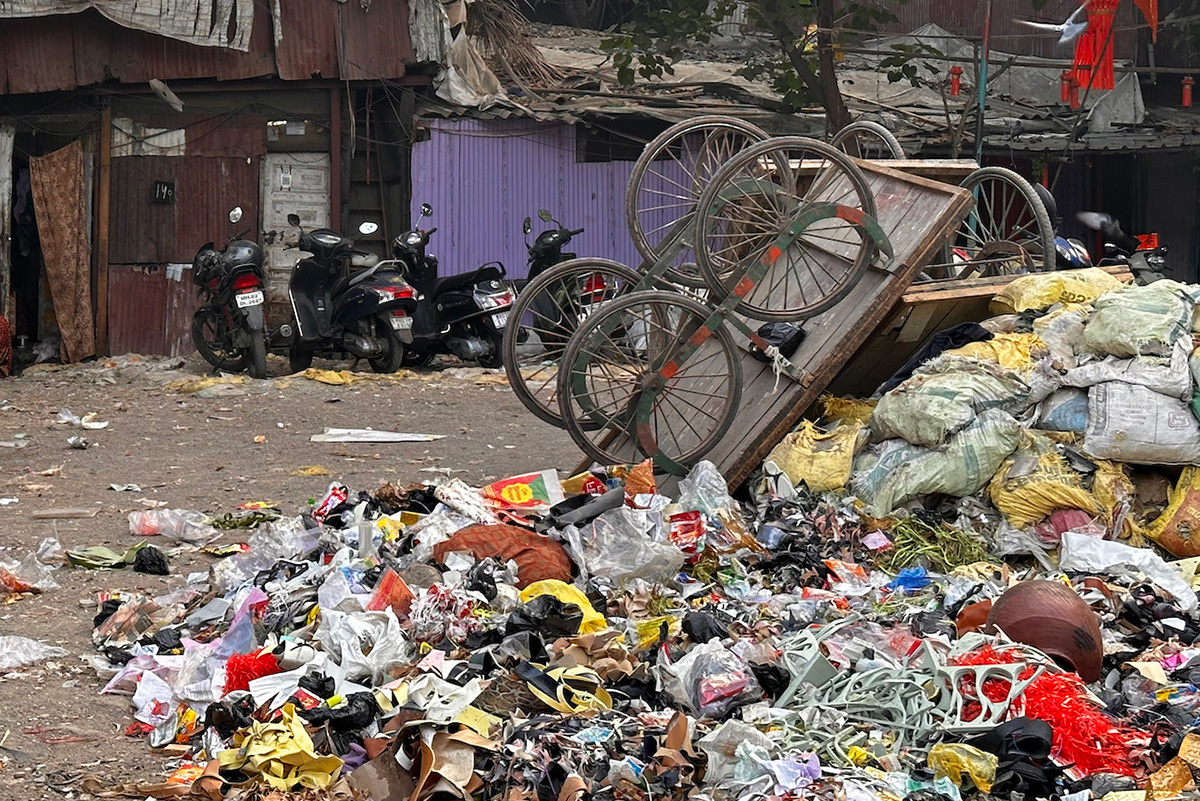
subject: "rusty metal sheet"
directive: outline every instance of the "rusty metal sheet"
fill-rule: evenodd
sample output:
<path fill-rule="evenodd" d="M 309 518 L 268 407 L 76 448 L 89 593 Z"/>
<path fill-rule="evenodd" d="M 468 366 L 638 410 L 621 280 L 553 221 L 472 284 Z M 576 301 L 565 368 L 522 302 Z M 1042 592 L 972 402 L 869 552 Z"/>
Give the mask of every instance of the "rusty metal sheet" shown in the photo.
<path fill-rule="evenodd" d="M 112 265 L 109 271 L 108 312 L 108 335 L 109 351 L 114 354 L 129 353 L 158 354 L 166 352 L 165 321 L 167 294 L 166 270 L 161 267 L 139 267 L 124 265 Z"/>
<path fill-rule="evenodd" d="M 230 237 L 248 228 L 256 240 L 259 229 L 259 183 L 260 161 L 253 158 L 223 157 L 188 157 L 177 159 L 176 176 L 177 199 L 175 204 L 176 218 L 175 224 L 176 240 L 170 252 L 170 261 L 190 264 L 198 247 L 212 240 L 220 249 Z M 243 219 L 235 226 L 228 222 L 228 212 L 235 204 L 243 208 Z"/>
<path fill-rule="evenodd" d="M 366 10 L 361 4 L 347 3 L 337 5 L 337 18 L 341 35 L 338 42 L 339 76 L 344 80 L 375 80 L 381 78 L 401 78 L 405 73 L 405 65 L 414 62 L 412 46 L 408 28 L 408 4 L 403 0 L 374 0 Z"/>
<path fill-rule="evenodd" d="M 190 330 L 192 317 L 200 301 L 189 270 L 185 270 L 180 273 L 169 271 L 166 277 L 165 286 L 164 320 L 162 349 L 153 352 L 160 355 L 175 356 L 189 356 L 195 349 L 192 343 Z"/>
<path fill-rule="evenodd" d="M 176 245 L 176 205 L 153 202 L 154 181 L 176 181 L 176 167 L 185 158 L 160 156 L 114 158 L 112 162 L 110 200 L 110 241 L 109 258 L 110 264 L 147 264 L 162 265 L 171 261 Z"/>
<path fill-rule="evenodd" d="M 279 76 L 285 80 L 303 80 L 315 77 L 338 77 L 337 44 L 337 6 L 327 0 L 288 0 L 280 4 L 282 38 L 276 47 L 276 62 Z"/>
<path fill-rule="evenodd" d="M 30 18 L 6 21 L 0 27 L 0 59 L 5 63 L 6 91 L 12 94 L 45 92 L 73 88 L 75 84 L 75 57 L 72 49 L 70 36 L 64 36 L 68 22 L 59 18 Z"/>

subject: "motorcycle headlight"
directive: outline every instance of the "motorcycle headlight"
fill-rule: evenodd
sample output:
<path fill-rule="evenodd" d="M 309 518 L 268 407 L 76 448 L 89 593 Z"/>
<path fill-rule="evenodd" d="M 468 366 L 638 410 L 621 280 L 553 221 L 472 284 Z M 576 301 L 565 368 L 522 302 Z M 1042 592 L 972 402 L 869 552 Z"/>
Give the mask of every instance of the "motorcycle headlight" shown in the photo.
<path fill-rule="evenodd" d="M 416 232 L 410 232 L 404 236 L 403 243 L 409 246 L 417 246 L 421 244 L 421 235 Z"/>

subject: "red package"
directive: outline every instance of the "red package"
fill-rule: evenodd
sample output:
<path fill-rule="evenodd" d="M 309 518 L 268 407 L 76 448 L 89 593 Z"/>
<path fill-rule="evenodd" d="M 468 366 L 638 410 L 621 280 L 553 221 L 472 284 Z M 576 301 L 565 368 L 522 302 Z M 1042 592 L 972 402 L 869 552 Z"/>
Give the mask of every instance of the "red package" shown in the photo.
<path fill-rule="evenodd" d="M 399 575 L 389 567 L 381 576 L 375 586 L 373 594 L 366 607 L 366 611 L 380 611 L 386 608 L 391 608 L 400 621 L 406 620 L 415 595 Z"/>
<path fill-rule="evenodd" d="M 669 529 L 668 536 L 671 543 L 686 553 L 693 554 L 697 552 L 705 533 L 705 526 L 703 518 L 699 511 L 690 511 L 672 515 L 669 519 Z"/>

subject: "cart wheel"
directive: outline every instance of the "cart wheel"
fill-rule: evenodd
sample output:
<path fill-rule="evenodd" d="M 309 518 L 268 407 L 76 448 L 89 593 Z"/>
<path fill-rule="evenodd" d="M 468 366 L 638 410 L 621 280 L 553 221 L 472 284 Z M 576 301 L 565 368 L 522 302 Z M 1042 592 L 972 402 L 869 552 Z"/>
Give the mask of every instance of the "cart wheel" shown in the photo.
<path fill-rule="evenodd" d="M 639 291 L 618 299 L 589 317 L 568 343 L 558 379 L 560 414 L 573 440 L 590 457 L 605 465 L 636 460 L 638 451 L 653 459 L 659 471 L 681 474 L 714 447 L 729 428 L 739 406 L 742 387 L 739 355 L 725 327 L 710 328 L 713 311 L 697 301 L 672 291 Z"/>
<path fill-rule="evenodd" d="M 586 258 L 563 262 L 552 267 L 528 283 L 513 304 L 503 342 L 504 364 L 510 386 L 526 408 L 546 422 L 562 427 L 556 396 L 556 377 L 566 343 L 582 319 L 599 304 L 609 301 L 638 284 L 642 277 L 635 271 L 611 260 Z"/>
<path fill-rule="evenodd" d="M 702 287 L 704 282 L 696 266 L 692 247 L 696 201 L 717 169 L 732 156 L 750 144 L 766 140 L 767 134 L 756 126 L 735 118 L 716 116 L 701 116 L 670 127 L 647 145 L 635 163 L 627 189 L 626 208 L 628 226 L 636 248 L 647 264 L 654 264 L 669 258 L 667 278 L 683 286 Z"/>
<path fill-rule="evenodd" d="M 857 158 L 877 160 L 884 159 L 902 159 L 906 158 L 903 148 L 892 132 L 878 122 L 862 120 L 848 124 L 832 137 L 830 144 Z"/>
<path fill-rule="evenodd" d="M 1012 170 L 998 167 L 984 167 L 971 172 L 960 185 L 971 190 L 976 204 L 941 251 L 935 262 L 924 269 L 918 280 L 992 276 L 1054 269 L 1055 233 L 1046 208 L 1028 181 Z"/>
<path fill-rule="evenodd" d="M 875 221 L 875 201 L 864 176 L 851 159 L 828 144 L 804 137 L 779 137 L 749 147 L 720 168 L 698 203 L 697 251 L 699 264 L 716 303 L 734 293 L 741 297 L 736 310 L 757 320 L 792 321 L 808 318 L 829 309 L 847 295 L 887 241 Z"/>

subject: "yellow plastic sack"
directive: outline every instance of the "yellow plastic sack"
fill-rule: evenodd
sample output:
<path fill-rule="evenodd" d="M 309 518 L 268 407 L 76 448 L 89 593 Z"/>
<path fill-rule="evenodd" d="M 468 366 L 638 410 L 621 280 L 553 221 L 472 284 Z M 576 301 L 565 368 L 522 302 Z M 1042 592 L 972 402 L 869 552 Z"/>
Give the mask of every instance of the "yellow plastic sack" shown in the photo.
<path fill-rule="evenodd" d="M 1085 269 L 1031 274 L 1016 279 L 991 300 L 990 307 L 993 314 L 1009 314 L 1034 309 L 1042 309 L 1058 303 L 1085 303 L 1093 301 L 1102 294 L 1119 288 L 1123 285 L 1118 279 L 1098 267 Z"/>
<path fill-rule="evenodd" d="M 1055 449 L 1053 441 L 1044 435 L 1023 432 L 1020 445 L 1015 453 L 1003 463 L 989 484 L 988 493 L 993 503 L 1016 528 L 1026 528 L 1038 523 L 1057 509 L 1076 508 L 1092 514 L 1098 513 L 1099 509 L 1094 497 L 1083 488 L 1081 478 Z"/>
<path fill-rule="evenodd" d="M 931 748 L 927 757 L 927 764 L 935 773 L 936 777 L 947 777 L 957 785 L 961 784 L 963 772 L 967 774 L 978 789 L 984 793 L 990 792 L 998 766 L 998 757 L 970 745 L 954 743 L 940 743 Z"/>
<path fill-rule="evenodd" d="M 1047 344 L 1036 334 L 1028 333 L 1002 333 L 994 336 L 991 340 L 973 342 L 958 348 L 946 351 L 947 354 L 980 359 L 995 362 L 1006 368 L 1021 371 L 1027 371 L 1033 368 L 1035 362 L 1048 352 Z"/>
<path fill-rule="evenodd" d="M 802 481 L 813 491 L 819 492 L 842 489 L 849 482 L 853 459 L 864 424 L 857 422 L 840 424 L 829 433 L 822 432 L 810 421 L 802 421 L 799 428 L 786 436 L 767 456 L 767 461 L 773 461 L 795 486 Z"/>
<path fill-rule="evenodd" d="M 867 423 L 876 405 L 876 401 L 850 398 L 842 398 L 824 394 L 820 400 L 823 420 L 840 423 Z"/>
<path fill-rule="evenodd" d="M 1168 505 L 1161 515 L 1149 525 L 1145 534 L 1174 556 L 1181 557 L 1191 557 L 1200 556 L 1200 467 L 1190 466 L 1184 468 L 1177 483 L 1170 493 Z"/>
<path fill-rule="evenodd" d="M 574 586 L 557 579 L 549 579 L 530 583 L 520 594 L 521 603 L 526 603 L 540 595 L 551 595 L 565 604 L 573 604 L 579 607 L 584 615 L 581 623 L 579 633 L 584 634 L 599 632 L 609 627 L 607 619 L 594 609 L 584 593 Z"/>
<path fill-rule="evenodd" d="M 219 752 L 218 756 L 221 769 L 239 770 L 252 776 L 256 776 L 273 789 L 287 791 L 298 787 L 317 789 L 331 785 L 337 778 L 343 766 L 342 760 L 336 756 L 317 755 L 310 736 L 292 704 L 282 706 L 280 721 L 276 722 L 252 721 L 249 727 L 233 734 L 234 748 Z"/>

